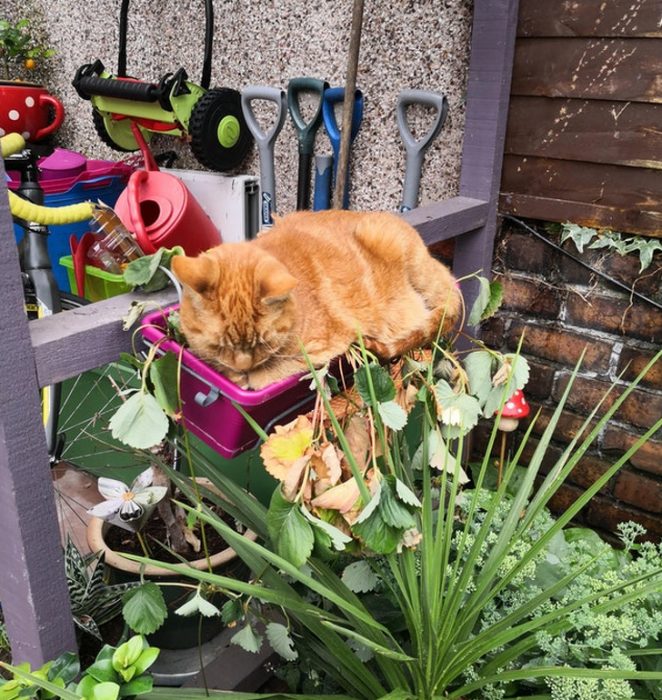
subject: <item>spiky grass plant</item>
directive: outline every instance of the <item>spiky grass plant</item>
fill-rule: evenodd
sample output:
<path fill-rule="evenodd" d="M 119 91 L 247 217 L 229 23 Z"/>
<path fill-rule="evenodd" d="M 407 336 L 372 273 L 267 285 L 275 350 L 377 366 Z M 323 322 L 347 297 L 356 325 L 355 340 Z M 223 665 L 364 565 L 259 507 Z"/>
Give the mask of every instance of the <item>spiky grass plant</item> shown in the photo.
<path fill-rule="evenodd" d="M 660 681 L 662 672 L 639 670 L 636 653 L 629 668 L 606 668 L 599 658 L 582 666 L 530 662 L 541 639 L 560 636 L 575 625 L 575 612 L 604 614 L 636 601 L 643 601 L 662 592 L 662 566 L 653 566 L 626 579 L 598 581 L 592 590 L 559 603 L 560 594 L 592 566 L 590 560 L 569 568 L 568 572 L 490 621 L 484 613 L 508 590 L 524 579 L 571 520 L 662 425 L 661 418 L 557 519 L 541 519 L 546 505 L 599 434 L 662 353 L 617 397 L 612 386 L 539 486 L 535 485 L 549 444 L 573 385 L 576 369 L 523 474 L 516 469 L 533 427 L 529 426 L 506 467 L 500 487 L 486 500 L 483 486 L 489 477 L 495 428 L 470 490 L 463 488 L 462 443 L 467 426 L 475 422 L 476 401 L 484 413 L 489 390 L 475 392 L 476 368 L 449 358 L 453 370 L 440 380 L 432 371 L 436 363 L 414 359 L 406 376 L 416 408 L 409 415 L 417 430 L 417 445 L 408 445 L 411 434 L 393 424 L 392 414 L 379 408 L 395 396 L 395 389 L 364 353 L 364 362 L 359 374 L 358 414 L 368 419 L 370 450 L 367 461 L 358 460 L 341 419 L 335 415 L 325 391 L 319 392 L 326 416 L 303 451 L 330 444 L 337 447 L 345 468 L 357 482 L 353 521 L 342 518 L 341 508 L 317 508 L 306 496 L 305 478 L 315 481 L 320 471 L 304 466 L 298 489 L 278 489 L 268 510 L 197 454 L 196 473 L 208 477 L 229 499 L 222 507 L 258 534 L 264 544 L 247 541 L 205 507 L 185 509 L 221 534 L 254 573 L 252 582 L 240 581 L 207 572 L 188 571 L 189 576 L 223 590 L 241 603 L 237 609 L 250 612 L 249 600 L 280 609 L 286 621 L 272 638 L 292 658 L 299 646 L 347 697 L 400 699 L 465 698 L 505 697 L 504 686 L 545 679 L 554 688 L 555 679 Z M 363 585 L 347 575 L 348 561 L 378 575 L 387 587 L 400 626 L 392 629 L 357 593 Z M 501 405 L 515 387 L 518 356 L 499 359 L 491 353 L 488 377 L 501 373 Z M 259 645 L 248 614 L 240 631 Z M 193 498 L 193 491 L 182 475 L 171 471 L 170 476 Z M 174 697 L 170 691 L 159 688 L 152 694 L 162 700 Z M 408 545 L 404 533 L 414 529 L 421 535 Z M 177 691 L 178 699 L 198 697 L 195 691 Z M 535 698 L 553 698 L 553 689 Z M 224 693 L 227 698 L 250 696 Z M 484 357 L 481 372 L 489 366 Z M 221 501 L 209 492 L 210 501 Z"/>

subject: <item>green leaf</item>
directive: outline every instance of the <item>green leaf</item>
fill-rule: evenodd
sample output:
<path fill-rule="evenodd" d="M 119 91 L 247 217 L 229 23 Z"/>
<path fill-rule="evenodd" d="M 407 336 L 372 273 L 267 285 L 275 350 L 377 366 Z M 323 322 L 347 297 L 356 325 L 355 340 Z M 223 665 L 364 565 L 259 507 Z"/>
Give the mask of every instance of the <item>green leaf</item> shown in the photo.
<path fill-rule="evenodd" d="M 221 617 L 222 621 L 226 626 L 238 621 L 244 617 L 244 610 L 241 601 L 238 599 L 228 599 L 223 605 L 221 609 Z"/>
<path fill-rule="evenodd" d="M 355 372 L 354 377 L 355 385 L 361 397 L 368 406 L 372 406 L 372 401 L 369 388 L 368 375 L 372 381 L 376 401 L 378 404 L 390 401 L 394 399 L 396 394 L 395 386 L 387 370 L 380 365 L 375 363 L 371 363 L 366 366 L 362 366 Z"/>
<path fill-rule="evenodd" d="M 85 700 L 110 700 L 117 700 L 120 693 L 120 686 L 116 683 L 108 682 L 105 682 L 94 685 L 89 696 L 85 696 Z"/>
<path fill-rule="evenodd" d="M 98 656 L 94 663 L 86 669 L 86 675 L 93 677 L 97 682 L 114 681 L 117 679 L 117 675 L 112 665 L 112 661 L 111 657 L 99 659 Z"/>
<path fill-rule="evenodd" d="M 138 587 L 124 594 L 122 614 L 129 627 L 139 634 L 151 634 L 161 626 L 167 617 L 168 611 L 161 590 L 155 582 L 147 582 Z"/>
<path fill-rule="evenodd" d="M 486 306 L 481 315 L 480 320 L 483 321 L 493 316 L 501 306 L 503 299 L 503 285 L 498 281 L 490 281 L 490 297 Z"/>
<path fill-rule="evenodd" d="M 594 229 L 586 227 L 582 227 L 578 225 L 569 223 L 564 223 L 562 227 L 561 239 L 561 243 L 565 242 L 566 240 L 571 239 L 575 245 L 579 253 L 583 253 L 584 246 L 588 244 L 593 238 L 597 236 L 597 233 Z"/>
<path fill-rule="evenodd" d="M 393 430 L 400 430 L 404 428 L 407 422 L 408 417 L 406 412 L 399 404 L 392 400 L 378 403 L 378 412 L 385 426 Z"/>
<path fill-rule="evenodd" d="M 477 297 L 470 312 L 467 322 L 469 326 L 476 326 L 480 321 L 486 308 L 487 308 L 491 297 L 489 280 L 483 277 L 478 277 L 479 288 Z"/>
<path fill-rule="evenodd" d="M 348 565 L 343 571 L 341 578 L 344 584 L 354 593 L 366 593 L 374 590 L 379 582 L 379 579 L 371 567 L 368 561 L 364 560 L 359 560 Z"/>
<path fill-rule="evenodd" d="M 138 676 L 142 675 L 156 660 L 161 652 L 157 647 L 148 646 L 143 649 L 138 658 L 133 664 Z"/>
<path fill-rule="evenodd" d="M 168 418 L 155 398 L 150 394 L 139 392 L 126 399 L 111 418 L 109 423 L 112 437 L 127 445 L 139 449 L 147 449 L 159 444 L 166 437 L 169 426 Z"/>
<path fill-rule="evenodd" d="M 510 361 L 512 369 L 512 378 L 510 386 L 511 395 L 516 390 L 521 390 L 525 386 L 529 379 L 530 370 L 528 361 L 523 356 L 514 354 L 507 354 L 503 357 Z"/>
<path fill-rule="evenodd" d="M 422 504 L 416 495 L 411 490 L 408 486 L 398 479 L 396 479 L 395 484 L 396 495 L 401 501 L 408 505 L 416 508 L 420 508 Z"/>
<path fill-rule="evenodd" d="M 258 653 L 260 650 L 262 645 L 263 637 L 255 633 L 250 624 L 246 624 L 241 630 L 234 634 L 231 639 L 231 643 L 238 645 L 246 651 L 253 653 Z"/>
<path fill-rule="evenodd" d="M 464 367 L 469 380 L 470 391 L 483 405 L 492 388 L 492 371 L 493 357 L 488 351 L 475 351 L 468 354 L 464 360 Z"/>
<path fill-rule="evenodd" d="M 179 245 L 171 249 L 160 248 L 153 255 L 147 255 L 130 262 L 125 269 L 123 275 L 125 282 L 133 287 L 140 286 L 143 292 L 153 292 L 165 288 L 170 282 L 169 278 L 159 267 L 170 269 L 172 258 L 176 255 L 184 255 L 184 250 Z"/>
<path fill-rule="evenodd" d="M 80 671 L 80 664 L 78 655 L 72 652 L 65 652 L 54 660 L 48 671 L 47 679 L 52 681 L 56 679 L 62 680 L 65 685 L 73 681 L 78 675 Z"/>
<path fill-rule="evenodd" d="M 389 554 L 394 552 L 401 540 L 403 530 L 392 526 L 385 522 L 382 516 L 381 509 L 379 508 L 372 512 L 369 516 L 360 522 L 357 520 L 352 527 L 352 532 L 362 540 L 369 549 L 379 554 Z"/>
<path fill-rule="evenodd" d="M 405 504 L 396 497 L 395 488 L 395 476 L 389 475 L 382 480 L 381 487 L 381 497 L 379 507 L 382 519 L 389 525 L 394 528 L 404 530 L 412 528 L 416 526 L 416 520 Z"/>
<path fill-rule="evenodd" d="M 178 390 L 178 373 L 179 359 L 177 355 L 168 351 L 161 357 L 153 361 L 149 367 L 149 377 L 154 387 L 154 395 L 159 405 L 166 414 L 172 417 L 179 411 Z"/>
<path fill-rule="evenodd" d="M 271 622 L 266 625 L 266 635 L 269 642 L 274 651 L 287 661 L 295 661 L 298 657 L 298 653 L 294 648 L 294 642 L 290 636 L 288 628 L 279 623 Z"/>
<path fill-rule="evenodd" d="M 302 566 L 311 554 L 314 543 L 314 534 L 310 525 L 303 514 L 298 503 L 291 503 L 283 498 L 280 489 L 276 489 L 272 496 L 267 517 L 267 523 L 271 538 L 275 545 L 277 554 L 297 567 Z"/>
<path fill-rule="evenodd" d="M 330 542 L 337 551 L 343 551 L 347 545 L 352 541 L 352 538 L 330 523 L 316 517 L 311 513 L 301 504 L 301 510 L 303 514 L 316 530 L 320 530 L 329 537 Z"/>
<path fill-rule="evenodd" d="M 120 687 L 120 697 L 131 697 L 147 693 L 152 691 L 154 682 L 153 677 L 149 674 L 145 674 L 133 679 Z"/>

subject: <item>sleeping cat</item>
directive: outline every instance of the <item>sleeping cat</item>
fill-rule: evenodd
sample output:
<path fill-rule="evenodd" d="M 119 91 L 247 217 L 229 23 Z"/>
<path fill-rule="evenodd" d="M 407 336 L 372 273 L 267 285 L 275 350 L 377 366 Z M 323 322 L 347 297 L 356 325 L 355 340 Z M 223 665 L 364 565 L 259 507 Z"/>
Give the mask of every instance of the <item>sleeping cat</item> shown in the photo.
<path fill-rule="evenodd" d="M 445 332 L 458 320 L 462 301 L 454 278 L 446 267 L 430 256 L 418 233 L 399 216 L 384 212 L 365 213 L 334 210 L 319 212 L 295 212 L 277 220 L 273 228 L 251 242 L 222 244 L 196 257 L 174 257 L 172 270 L 185 287 L 180 309 L 181 328 L 193 352 L 241 387 L 257 389 L 306 369 L 301 343 L 315 366 L 321 366 L 350 347 L 360 330 L 367 348 L 384 359 L 397 356 L 436 337 L 441 323 Z"/>

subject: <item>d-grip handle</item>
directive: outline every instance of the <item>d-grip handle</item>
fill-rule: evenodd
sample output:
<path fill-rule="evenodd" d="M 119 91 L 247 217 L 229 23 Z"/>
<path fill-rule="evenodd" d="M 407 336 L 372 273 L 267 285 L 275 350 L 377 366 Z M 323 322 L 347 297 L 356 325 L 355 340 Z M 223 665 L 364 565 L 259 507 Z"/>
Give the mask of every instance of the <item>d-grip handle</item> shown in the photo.
<path fill-rule="evenodd" d="M 48 94 L 40 94 L 38 99 L 40 106 L 46 105 L 52 107 L 54 111 L 54 118 L 52 122 L 46 126 L 38 130 L 33 136 L 33 140 L 38 141 L 52 133 L 60 127 L 64 119 L 64 108 L 61 102 L 54 97 Z"/>
<path fill-rule="evenodd" d="M 299 77 L 289 80 L 287 91 L 287 99 L 289 111 L 297 132 L 299 149 L 299 153 L 304 155 L 313 153 L 316 132 L 321 124 L 322 120 L 322 109 L 323 95 L 329 84 L 323 80 L 309 77 Z M 318 95 L 318 103 L 316 111 L 307 123 L 301 113 L 299 100 L 300 94 L 307 92 Z"/>
<path fill-rule="evenodd" d="M 136 170 L 130 177 L 127 188 L 127 208 L 130 225 L 141 249 L 147 255 L 156 253 L 156 248 L 152 243 L 147 233 L 142 217 L 140 209 L 139 190 L 140 184 L 147 178 L 148 174 L 145 170 Z"/>
<path fill-rule="evenodd" d="M 422 165 L 425 152 L 442 128 L 448 112 L 448 102 L 445 95 L 429 91 L 419 90 L 402 90 L 398 97 L 396 112 L 396 117 L 399 131 L 406 150 L 406 166 L 401 211 L 408 211 L 416 206 L 419 190 Z M 407 122 L 406 111 L 409 105 L 419 105 L 430 107 L 435 110 L 434 120 L 428 131 L 419 140 L 415 139 Z"/>
<path fill-rule="evenodd" d="M 273 146 L 277 136 L 283 127 L 286 114 L 286 94 L 284 90 L 267 86 L 248 86 L 241 91 L 241 103 L 243 115 L 247 125 L 257 144 L 260 161 L 260 181 L 262 202 L 261 211 L 261 224 L 266 227 L 272 225 L 271 213 L 276 210 L 275 183 L 273 152 Z M 252 104 L 255 100 L 273 101 L 277 107 L 276 118 L 270 129 L 263 131 L 253 111 Z"/>

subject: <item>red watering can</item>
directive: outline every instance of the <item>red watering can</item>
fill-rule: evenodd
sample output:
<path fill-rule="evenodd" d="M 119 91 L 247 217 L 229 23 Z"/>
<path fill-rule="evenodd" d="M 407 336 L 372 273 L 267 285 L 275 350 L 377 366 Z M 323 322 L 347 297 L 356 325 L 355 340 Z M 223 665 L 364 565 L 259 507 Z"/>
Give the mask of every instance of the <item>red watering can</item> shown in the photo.
<path fill-rule="evenodd" d="M 179 244 L 189 256 L 194 256 L 221 243 L 221 235 L 209 217 L 181 180 L 174 176 L 159 170 L 138 128 L 132 124 L 134 134 L 142 150 L 146 169 L 133 172 L 127 186 L 120 196 L 115 206 L 115 211 L 125 226 L 133 232 L 140 247 L 147 254 L 153 254 L 160 247 L 171 248 Z"/>

